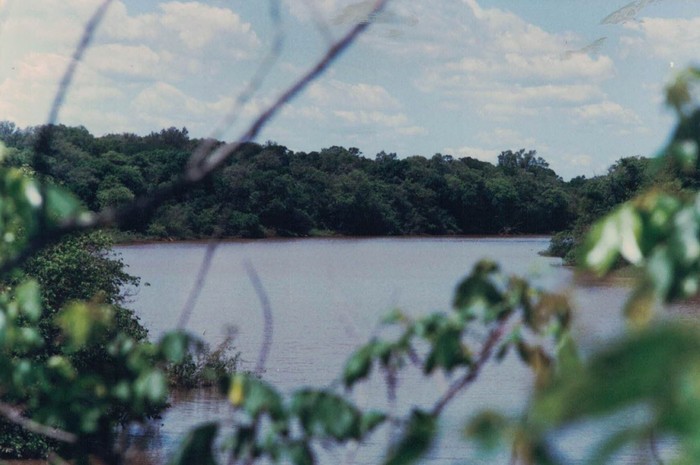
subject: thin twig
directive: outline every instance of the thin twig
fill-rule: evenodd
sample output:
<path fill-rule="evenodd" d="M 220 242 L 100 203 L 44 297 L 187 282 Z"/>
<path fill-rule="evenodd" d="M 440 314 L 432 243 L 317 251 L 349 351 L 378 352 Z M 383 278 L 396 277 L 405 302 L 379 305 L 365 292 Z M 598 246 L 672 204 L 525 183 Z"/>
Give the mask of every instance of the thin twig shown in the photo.
<path fill-rule="evenodd" d="M 246 271 L 260 301 L 264 320 L 263 335 L 263 339 L 260 350 L 258 361 L 255 368 L 255 373 L 260 376 L 264 371 L 266 363 L 271 348 L 273 333 L 273 314 L 267 293 L 264 288 L 261 280 L 254 267 L 250 261 L 246 261 L 244 264 Z"/>
<path fill-rule="evenodd" d="M 66 95 L 74 78 L 78 65 L 81 61 L 93 38 L 97 27 L 102 20 L 112 0 L 104 0 L 102 4 L 97 8 L 85 26 L 81 37 L 75 48 L 70 62 L 61 79 L 49 112 L 46 124 L 39 129 L 34 146 L 33 162 L 34 168 L 40 174 L 46 171 L 43 155 L 49 151 L 51 140 L 53 136 L 54 126 Z M 38 222 L 38 229 L 40 237 L 46 234 L 47 208 L 47 201 L 42 201 Z M 40 194 L 42 199 L 46 199 L 46 185 L 43 181 L 40 185 Z"/>
<path fill-rule="evenodd" d="M 335 42 L 315 64 L 283 93 L 264 111 L 256 118 L 236 142 L 220 145 L 201 163 L 191 167 L 174 182 L 158 189 L 145 196 L 140 196 L 130 203 L 120 208 L 108 208 L 99 213 L 86 213 L 70 218 L 29 240 L 22 252 L 5 260 L 0 269 L 0 275 L 4 275 L 25 261 L 38 250 L 59 240 L 64 236 L 72 232 L 89 230 L 101 227 L 125 225 L 139 213 L 148 213 L 164 201 L 193 187 L 217 169 L 234 153 L 246 143 L 251 142 L 284 105 L 288 103 L 326 70 L 357 38 L 369 26 L 369 22 L 362 22 L 349 30 L 342 38 Z M 380 12 L 390 0 L 376 0 L 373 12 Z"/>
<path fill-rule="evenodd" d="M 655 461 L 657 465 L 664 465 L 664 462 L 661 456 L 659 451 L 655 433 L 653 429 L 649 433 L 649 444 L 650 452 L 652 457 Z"/>
<path fill-rule="evenodd" d="M 8 404 L 0 402 L 0 414 L 9 421 L 20 426 L 26 430 L 40 435 L 66 443 L 72 444 L 77 442 L 77 437 L 75 434 L 42 424 L 23 416 L 21 410 Z"/>
<path fill-rule="evenodd" d="M 253 76 L 237 97 L 231 109 L 220 121 L 215 128 L 209 135 L 195 150 L 187 162 L 187 169 L 191 169 L 199 164 L 213 151 L 217 144 L 216 140 L 221 138 L 224 132 L 234 125 L 240 114 L 240 110 L 252 98 L 262 85 L 280 56 L 284 43 L 285 33 L 279 6 L 279 0 L 270 0 L 269 15 L 274 26 L 275 32 L 269 51 L 258 67 Z"/>
<path fill-rule="evenodd" d="M 331 45 L 321 59 L 284 92 L 264 111 L 255 119 L 251 125 L 236 142 L 222 145 L 212 152 L 202 164 L 201 169 L 187 170 L 186 179 L 192 183 L 200 180 L 216 169 L 237 150 L 244 144 L 253 140 L 274 115 L 327 69 L 370 24 L 366 22 L 359 22 L 347 34 Z M 377 13 L 383 9 L 388 0 L 377 0 L 371 13 Z"/>
<path fill-rule="evenodd" d="M 187 324 L 189 320 L 203 288 L 216 250 L 219 244 L 218 240 L 212 239 L 208 243 L 195 281 L 184 305 L 180 313 L 180 317 L 177 324 L 177 329 L 183 329 Z"/>
<path fill-rule="evenodd" d="M 478 357 L 474 363 L 463 377 L 454 382 L 436 403 L 431 411 L 432 416 L 439 416 L 444 407 L 461 391 L 468 385 L 475 381 L 483 367 L 490 358 L 495 347 L 503 336 L 506 327 L 507 319 L 503 319 L 498 321 L 495 327 L 491 329 L 487 338 L 482 347 Z"/>
<path fill-rule="evenodd" d="M 65 97 L 74 77 L 78 65 L 89 46 L 94 36 L 97 27 L 102 20 L 112 0 L 103 0 L 103 2 L 96 10 L 85 26 L 80 40 L 74 51 L 71 61 L 61 80 L 52 105 L 47 121 L 48 126 L 54 124 L 57 120 L 59 111 L 63 104 Z"/>

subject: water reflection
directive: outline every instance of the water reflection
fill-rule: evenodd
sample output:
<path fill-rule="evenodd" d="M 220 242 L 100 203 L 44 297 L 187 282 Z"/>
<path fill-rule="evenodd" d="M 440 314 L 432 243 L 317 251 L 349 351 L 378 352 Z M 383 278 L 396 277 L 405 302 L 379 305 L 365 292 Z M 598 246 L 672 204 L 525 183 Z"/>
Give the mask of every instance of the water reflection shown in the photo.
<path fill-rule="evenodd" d="M 172 453 L 181 442 L 186 432 L 198 423 L 216 421 L 225 424 L 229 422 L 234 412 L 232 406 L 221 396 L 216 388 L 201 388 L 188 390 L 176 390 L 172 392 L 170 400 L 171 406 L 159 419 L 153 420 L 143 425 L 133 425 L 126 435 L 126 445 L 129 451 L 127 457 L 129 463 L 141 465 L 154 465 L 165 463 L 169 457 L 168 454 Z"/>

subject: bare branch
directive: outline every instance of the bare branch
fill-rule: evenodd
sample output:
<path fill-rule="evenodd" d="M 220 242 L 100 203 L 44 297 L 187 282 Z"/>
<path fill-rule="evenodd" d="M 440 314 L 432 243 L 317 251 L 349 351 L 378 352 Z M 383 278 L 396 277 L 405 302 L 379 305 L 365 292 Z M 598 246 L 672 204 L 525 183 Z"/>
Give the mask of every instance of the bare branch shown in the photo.
<path fill-rule="evenodd" d="M 285 104 L 289 103 L 294 98 L 312 82 L 324 73 L 327 69 L 369 26 L 370 22 L 361 22 L 349 30 L 344 36 L 334 43 L 314 65 L 284 92 L 264 111 L 256 118 L 236 142 L 220 145 L 199 163 L 190 167 L 174 182 L 144 196 L 140 196 L 130 203 L 118 209 L 108 208 L 99 213 L 85 213 L 69 219 L 29 240 L 24 250 L 15 256 L 7 259 L 0 268 L 0 275 L 5 274 L 24 262 L 38 250 L 45 246 L 57 241 L 62 237 L 72 232 L 89 230 L 101 227 L 125 225 L 138 213 L 148 213 L 164 201 L 187 190 L 204 179 L 217 169 L 234 153 L 246 143 L 251 142 Z M 376 0 L 372 13 L 379 13 L 390 0 Z M 208 142 L 209 147 L 215 147 L 215 142 Z M 101 10 L 110 2 L 105 1 Z M 80 57 L 81 53 L 74 55 Z"/>
<path fill-rule="evenodd" d="M 495 347 L 503 336 L 507 325 L 507 319 L 502 319 L 497 322 L 496 326 L 492 328 L 480 351 L 477 359 L 464 376 L 453 383 L 446 392 L 436 403 L 431 411 L 432 415 L 437 417 L 448 403 L 462 390 L 467 386 L 476 380 L 483 367 L 490 358 Z"/>
<path fill-rule="evenodd" d="M 649 447 L 651 456 L 657 465 L 664 465 L 664 462 L 662 458 L 658 449 L 658 445 L 656 435 L 653 429 L 649 433 Z"/>
<path fill-rule="evenodd" d="M 52 105 L 47 121 L 48 125 L 52 125 L 57 121 L 58 113 L 62 105 L 68 90 L 71 84 L 78 65 L 89 46 L 94 36 L 95 30 L 102 20 L 112 0 L 103 0 L 103 2 L 97 9 L 84 28 L 82 36 L 74 51 L 71 61 L 61 80 Z"/>
<path fill-rule="evenodd" d="M 214 129 L 209 135 L 209 139 L 201 143 L 193 153 L 188 161 L 187 170 L 195 169 L 215 147 L 215 140 L 221 138 L 224 132 L 235 124 L 242 108 L 260 88 L 269 74 L 280 55 L 283 47 L 285 34 L 279 7 L 279 0 L 270 0 L 270 17 L 274 25 L 275 33 L 270 49 L 245 87 L 237 97 L 229 113 L 222 118 Z"/>
<path fill-rule="evenodd" d="M 250 261 L 246 261 L 244 265 L 253 286 L 260 301 L 262 309 L 264 321 L 263 334 L 263 340 L 259 354 L 258 361 L 255 368 L 255 373 L 260 376 L 264 371 L 266 362 L 268 357 L 272 342 L 273 332 L 273 313 L 268 296 L 255 269 Z"/>
<path fill-rule="evenodd" d="M 47 122 L 38 132 L 34 147 L 34 169 L 38 172 L 43 172 L 45 168 L 43 154 L 48 152 L 58 114 L 75 75 L 78 65 L 81 61 L 93 38 L 97 27 L 102 20 L 112 0 L 104 0 L 102 4 L 97 8 L 83 29 L 83 33 L 74 51 L 70 62 L 61 79 L 48 115 Z M 41 237 L 47 233 L 46 228 L 47 206 L 45 200 L 41 205 L 41 213 L 39 217 L 39 231 Z M 43 182 L 40 187 L 41 198 L 46 198 L 46 188 Z"/>
<path fill-rule="evenodd" d="M 183 329 L 187 324 L 200 295 L 206 280 L 216 250 L 219 244 L 218 240 L 210 240 L 207 245 L 204 256 L 200 265 L 196 279 L 185 303 L 180 313 L 180 317 L 177 324 L 177 329 Z"/>
<path fill-rule="evenodd" d="M 23 416 L 21 410 L 8 404 L 0 402 L 0 414 L 9 421 L 20 426 L 26 430 L 52 439 L 67 443 L 72 444 L 77 442 L 77 435 L 52 427 L 41 424 Z"/>
<path fill-rule="evenodd" d="M 200 170 L 189 170 L 186 174 L 186 179 L 190 182 L 197 182 L 215 170 L 239 148 L 245 143 L 252 141 L 269 121 L 282 107 L 294 98 L 313 81 L 318 78 L 363 31 L 369 26 L 370 22 L 364 21 L 357 24 L 344 36 L 329 47 L 327 51 L 319 61 L 275 100 L 275 102 L 259 115 L 236 142 L 222 145 L 212 152 L 203 162 Z M 388 0 L 377 0 L 370 14 L 376 14 L 384 8 Z"/>

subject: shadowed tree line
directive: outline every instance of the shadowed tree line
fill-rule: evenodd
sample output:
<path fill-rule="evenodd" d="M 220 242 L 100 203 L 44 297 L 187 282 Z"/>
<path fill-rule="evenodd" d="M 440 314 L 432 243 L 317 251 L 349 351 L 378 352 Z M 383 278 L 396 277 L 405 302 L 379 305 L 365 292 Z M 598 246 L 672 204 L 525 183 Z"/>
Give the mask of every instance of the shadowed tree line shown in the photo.
<path fill-rule="evenodd" d="M 496 165 L 469 157 L 457 158 L 447 155 L 398 157 L 395 153 L 381 152 L 370 160 L 356 148 L 331 147 L 316 152 L 296 152 L 273 142 L 264 144 L 248 143 L 235 152 L 222 169 L 201 185 L 171 199 L 151 215 L 141 214 L 121 229 L 136 238 L 169 239 L 193 239 L 213 236 L 246 237 L 330 235 L 511 234 L 554 233 L 591 220 L 626 199 L 647 183 L 647 160 L 635 157 L 618 160 L 607 175 L 589 179 L 579 177 L 565 183 L 534 150 L 503 151 Z M 87 208 L 95 211 L 124 204 L 172 182 L 181 174 L 192 152 L 203 141 L 190 138 L 186 129 L 170 128 L 144 136 L 125 133 L 96 137 L 83 127 L 55 126 L 51 143 L 43 150 L 41 166 L 34 166 L 32 154 L 39 128 L 20 129 L 10 122 L 1 122 L 0 139 L 6 144 L 5 163 L 10 166 L 25 166 L 74 192 Z"/>

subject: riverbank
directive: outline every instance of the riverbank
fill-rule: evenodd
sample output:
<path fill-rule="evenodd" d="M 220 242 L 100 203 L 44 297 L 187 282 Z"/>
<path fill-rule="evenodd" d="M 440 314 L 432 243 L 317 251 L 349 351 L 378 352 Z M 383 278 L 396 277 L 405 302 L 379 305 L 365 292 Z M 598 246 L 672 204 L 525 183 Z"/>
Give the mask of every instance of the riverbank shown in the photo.
<path fill-rule="evenodd" d="M 326 234 L 312 234 L 305 236 L 283 236 L 275 235 L 256 238 L 248 238 L 236 236 L 185 238 L 177 238 L 171 237 L 163 238 L 111 230 L 107 230 L 114 244 L 120 246 L 178 243 L 183 244 L 206 244 L 212 241 L 223 243 L 246 243 L 282 241 L 315 240 L 375 240 L 379 239 L 396 240 L 439 239 L 463 239 L 467 240 L 490 239 L 545 239 L 550 240 L 553 236 L 549 234 L 446 234 L 431 235 L 427 234 L 407 235 L 346 235 L 336 232 L 330 232 Z"/>

